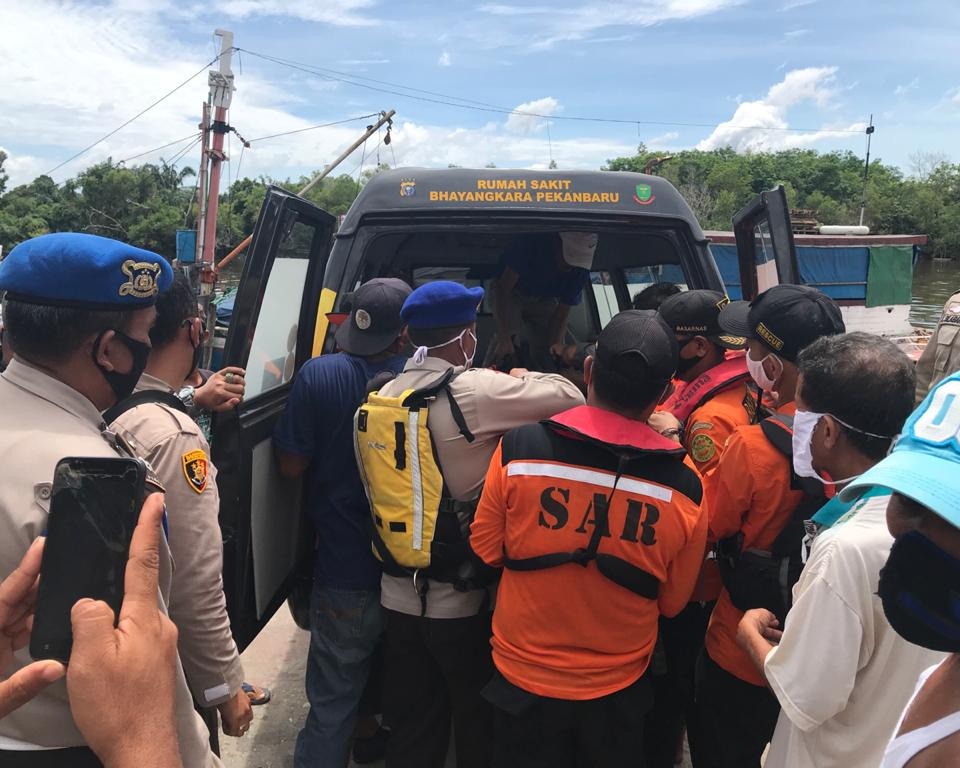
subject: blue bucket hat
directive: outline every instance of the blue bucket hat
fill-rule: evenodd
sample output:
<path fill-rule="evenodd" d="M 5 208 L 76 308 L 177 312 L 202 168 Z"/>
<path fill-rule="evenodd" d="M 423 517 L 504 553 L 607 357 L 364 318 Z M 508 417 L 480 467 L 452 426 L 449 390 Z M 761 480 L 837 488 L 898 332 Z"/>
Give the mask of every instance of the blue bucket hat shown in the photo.
<path fill-rule="evenodd" d="M 116 240 L 84 233 L 55 233 L 41 236 L 20 243 L 0 263 L 0 290 L 10 299 L 27 303 L 95 310 L 136 310 L 154 305 L 158 296 L 169 288 L 173 279 L 172 267 L 161 255 Z"/>
<path fill-rule="evenodd" d="M 854 498 L 864 489 L 877 486 L 889 489 L 911 499 L 928 508 L 952 525 L 960 528 L 960 371 L 943 380 L 933 388 L 921 404 L 906 421 L 901 435 L 891 453 L 881 461 L 843 489 L 840 495 L 843 500 Z"/>

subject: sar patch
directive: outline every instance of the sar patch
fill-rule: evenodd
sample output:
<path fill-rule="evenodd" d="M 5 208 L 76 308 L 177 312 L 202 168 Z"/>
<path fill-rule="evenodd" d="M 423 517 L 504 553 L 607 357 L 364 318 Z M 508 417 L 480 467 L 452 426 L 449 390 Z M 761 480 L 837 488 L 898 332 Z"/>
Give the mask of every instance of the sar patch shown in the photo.
<path fill-rule="evenodd" d="M 198 449 L 185 453 L 182 457 L 182 465 L 185 477 L 189 485 L 196 493 L 201 494 L 205 489 L 207 485 L 208 471 L 208 458 L 203 450 Z"/>
<path fill-rule="evenodd" d="M 716 454 L 716 444 L 710 436 L 705 434 L 699 434 L 692 438 L 690 452 L 694 461 L 700 464 L 710 461 Z"/>

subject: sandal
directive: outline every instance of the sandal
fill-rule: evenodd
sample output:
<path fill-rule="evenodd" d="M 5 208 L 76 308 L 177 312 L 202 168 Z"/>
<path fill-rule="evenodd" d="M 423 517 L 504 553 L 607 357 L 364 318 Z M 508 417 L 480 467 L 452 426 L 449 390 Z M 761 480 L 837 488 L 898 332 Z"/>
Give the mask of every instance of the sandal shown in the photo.
<path fill-rule="evenodd" d="M 242 682 L 242 690 L 248 695 L 251 705 L 262 705 L 268 703 L 271 699 L 272 695 L 269 688 L 254 685 L 247 682 Z"/>

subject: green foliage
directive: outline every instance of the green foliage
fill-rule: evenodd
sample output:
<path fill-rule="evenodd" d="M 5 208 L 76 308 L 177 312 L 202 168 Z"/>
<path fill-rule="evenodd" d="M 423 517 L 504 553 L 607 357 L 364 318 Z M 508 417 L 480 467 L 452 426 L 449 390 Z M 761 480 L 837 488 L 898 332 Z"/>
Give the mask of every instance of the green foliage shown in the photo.
<path fill-rule="evenodd" d="M 690 204 L 705 229 L 729 230 L 732 215 L 756 194 L 779 184 L 784 185 L 790 207 L 814 210 L 820 224 L 855 224 L 859 222 L 863 185 L 863 160 L 851 152 L 820 153 L 809 149 L 798 149 L 769 153 L 738 154 L 728 147 L 707 152 L 692 150 L 678 152 L 657 167 L 655 173 L 671 181 Z M 930 238 L 930 249 L 938 255 L 960 256 L 960 165 L 952 165 L 939 156 L 918 156 L 916 161 L 921 169 L 915 177 L 905 178 L 900 170 L 876 160 L 870 163 L 865 222 L 875 234 L 927 234 Z M 610 159 L 603 170 L 643 172 L 649 162 L 659 156 L 641 144 L 634 156 Z"/>

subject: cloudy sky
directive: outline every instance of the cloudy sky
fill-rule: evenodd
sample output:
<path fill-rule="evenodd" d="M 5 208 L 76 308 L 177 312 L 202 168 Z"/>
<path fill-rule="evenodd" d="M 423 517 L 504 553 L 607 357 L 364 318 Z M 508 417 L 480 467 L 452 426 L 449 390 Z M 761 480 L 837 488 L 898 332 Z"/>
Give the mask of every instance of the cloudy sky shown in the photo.
<path fill-rule="evenodd" d="M 3 33 L 0 37 L 0 147 L 10 156 L 5 167 L 16 185 L 54 168 L 199 72 L 194 79 L 128 126 L 51 174 L 59 182 L 107 156 L 120 161 L 177 142 L 130 162 L 177 159 L 196 167 L 198 150 L 189 146 L 207 90 L 205 66 L 220 49 L 212 31 L 219 26 L 234 31 L 236 90 L 230 123 L 253 144 L 241 155 L 237 139 L 231 139 L 229 176 L 295 176 L 323 166 L 362 131 L 369 118 L 272 139 L 264 137 L 395 108 L 397 113 L 390 147 L 372 141 L 339 170 L 353 173 L 380 160 L 391 165 L 545 167 L 553 158 L 561 168 L 597 168 L 608 158 L 631 153 L 640 141 L 662 150 L 732 146 L 740 150 L 802 147 L 864 151 L 863 126 L 874 113 L 874 155 L 909 170 L 914 152 L 938 152 L 960 162 L 956 141 L 960 104 L 960 58 L 955 54 L 960 5 L 952 0 L 573 0 L 485 2 L 410 0 L 68 0 L 3 0 Z"/>

